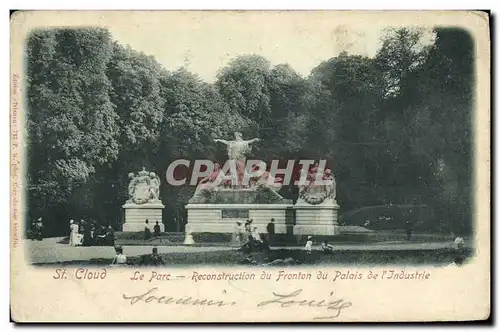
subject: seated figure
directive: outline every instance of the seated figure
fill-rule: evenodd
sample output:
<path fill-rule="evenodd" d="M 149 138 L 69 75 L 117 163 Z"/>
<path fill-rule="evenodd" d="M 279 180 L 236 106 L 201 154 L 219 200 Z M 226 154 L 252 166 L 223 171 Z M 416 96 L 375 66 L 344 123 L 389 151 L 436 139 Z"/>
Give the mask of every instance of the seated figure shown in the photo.
<path fill-rule="evenodd" d="M 141 261 L 140 259 L 139 265 L 144 266 L 159 266 L 164 265 L 163 259 L 162 258 L 158 253 L 158 248 L 154 247 L 151 254 L 143 255 L 141 257 Z"/>
<path fill-rule="evenodd" d="M 127 264 L 127 259 L 126 255 L 123 254 L 123 248 L 120 246 L 116 246 L 115 248 L 115 252 L 116 254 L 114 259 L 111 264 L 111 266 L 123 266 Z"/>
<path fill-rule="evenodd" d="M 333 246 L 329 244 L 327 240 L 326 240 L 322 242 L 322 248 L 323 252 L 328 253 L 332 253 L 333 251 Z"/>

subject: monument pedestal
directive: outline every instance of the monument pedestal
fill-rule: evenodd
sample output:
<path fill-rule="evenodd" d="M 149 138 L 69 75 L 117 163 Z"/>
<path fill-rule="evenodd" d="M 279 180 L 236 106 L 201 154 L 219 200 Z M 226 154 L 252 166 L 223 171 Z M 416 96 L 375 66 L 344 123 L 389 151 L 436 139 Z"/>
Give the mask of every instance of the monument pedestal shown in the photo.
<path fill-rule="evenodd" d="M 293 235 L 338 235 L 340 232 L 340 227 L 338 224 L 338 214 L 339 206 L 334 199 L 330 198 L 319 204 L 315 205 L 310 204 L 301 199 L 300 198 L 294 206 L 295 214 L 295 225 L 293 229 Z"/>
<path fill-rule="evenodd" d="M 267 233 L 266 228 L 271 219 L 274 218 L 275 230 L 275 234 L 287 234 L 287 226 L 292 222 L 290 214 L 293 210 L 293 204 L 188 204 L 186 207 L 188 215 L 188 222 L 190 233 L 233 233 L 236 228 L 236 222 L 238 221 L 244 224 L 248 218 L 253 220 L 252 227 L 256 227 L 260 233 Z"/>
<path fill-rule="evenodd" d="M 287 234 L 287 227 L 291 227 L 293 212 L 293 206 L 291 201 L 283 199 L 281 196 L 269 188 L 256 187 L 254 188 L 237 188 L 233 189 L 225 188 L 217 188 L 212 190 L 200 191 L 194 195 L 186 206 L 188 224 L 185 226 L 189 228 L 186 234 L 199 233 L 220 233 L 233 234 L 237 228 L 237 222 L 244 224 L 249 218 L 253 220 L 252 227 L 257 227 L 258 233 L 267 233 L 267 224 L 274 218 L 275 234 Z"/>
<path fill-rule="evenodd" d="M 165 206 L 160 202 L 153 203 L 137 204 L 129 202 L 122 206 L 125 210 L 125 222 L 123 225 L 123 232 L 135 232 L 144 231 L 145 224 L 145 220 L 148 220 L 152 232 L 155 225 L 158 220 L 161 232 L 164 232 L 164 225 L 162 221 L 162 211 Z"/>

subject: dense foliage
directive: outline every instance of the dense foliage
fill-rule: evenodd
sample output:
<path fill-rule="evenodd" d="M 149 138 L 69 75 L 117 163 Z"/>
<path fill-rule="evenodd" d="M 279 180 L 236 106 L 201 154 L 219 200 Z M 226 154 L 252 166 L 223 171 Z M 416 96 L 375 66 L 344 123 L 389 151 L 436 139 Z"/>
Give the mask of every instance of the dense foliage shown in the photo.
<path fill-rule="evenodd" d="M 231 138 L 234 131 L 241 131 L 246 138 L 257 137 L 263 139 L 253 150 L 254 157 L 267 161 L 274 159 L 327 159 L 336 176 L 338 187 L 338 201 L 344 212 L 370 206 L 393 204 L 425 204 L 435 210 L 429 227 L 445 231 L 468 232 L 472 223 L 472 122 L 474 74 L 474 45 L 469 33 L 455 29 L 436 29 L 434 43 L 422 43 L 422 30 L 404 28 L 386 31 L 377 55 L 372 58 L 342 53 L 317 65 L 305 79 L 287 64 L 273 65 L 259 54 L 238 56 L 219 72 L 214 83 L 208 83 L 183 68 L 173 72 L 167 71 L 153 58 L 115 42 L 106 29 L 38 29 L 28 38 L 26 50 L 28 85 L 27 135 L 29 164 L 27 173 L 28 221 L 43 215 L 48 230 L 54 234 L 66 232 L 68 218 L 90 218 L 115 225 L 123 221 L 122 205 L 127 198 L 127 174 L 145 167 L 160 174 L 162 179 L 161 195 L 166 207 L 163 220 L 169 230 L 180 231 L 185 217 L 184 206 L 193 193 L 194 187 L 170 187 L 162 176 L 171 160 L 204 158 L 225 162 L 224 149 L 213 142 L 213 138 Z M 285 198 L 295 199 L 296 189 L 286 185 L 281 192 Z"/>

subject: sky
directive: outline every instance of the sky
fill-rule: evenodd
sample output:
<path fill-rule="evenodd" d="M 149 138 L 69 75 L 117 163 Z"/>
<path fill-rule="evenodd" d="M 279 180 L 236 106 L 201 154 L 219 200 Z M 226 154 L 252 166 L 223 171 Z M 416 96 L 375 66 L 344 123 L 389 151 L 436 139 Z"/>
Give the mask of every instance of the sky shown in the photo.
<path fill-rule="evenodd" d="M 229 15 L 195 15 L 190 14 L 171 16 L 150 16 L 146 24 L 143 19 L 135 21 L 132 16 L 127 25 L 109 26 L 113 38 L 124 45 L 129 45 L 134 49 L 155 57 L 167 70 L 174 70 L 183 67 L 198 75 L 204 80 L 210 82 L 215 79 L 218 70 L 228 64 L 230 60 L 241 54 L 261 54 L 273 64 L 287 63 L 302 76 L 306 77 L 315 66 L 343 52 L 373 57 L 380 45 L 381 30 L 387 25 L 374 22 L 376 24 L 362 24 L 352 20 L 345 23 L 337 22 L 330 16 L 309 18 L 299 15 L 273 13 L 265 17 L 256 13 L 252 14 L 235 13 Z"/>
<path fill-rule="evenodd" d="M 373 57 L 380 47 L 382 31 L 389 27 L 430 27 L 438 24 L 445 25 L 456 24 L 457 18 L 452 14 L 443 15 L 439 12 L 341 11 L 206 11 L 95 11 L 25 12 L 12 24 L 13 38 L 20 38 L 31 29 L 50 26 L 91 27 L 102 27 L 108 29 L 115 40 L 153 57 L 168 70 L 173 71 L 183 67 L 210 83 L 215 80 L 218 71 L 239 55 L 248 54 L 257 54 L 263 56 L 273 65 L 288 63 L 297 72 L 306 78 L 314 67 L 344 51 L 350 54 Z"/>

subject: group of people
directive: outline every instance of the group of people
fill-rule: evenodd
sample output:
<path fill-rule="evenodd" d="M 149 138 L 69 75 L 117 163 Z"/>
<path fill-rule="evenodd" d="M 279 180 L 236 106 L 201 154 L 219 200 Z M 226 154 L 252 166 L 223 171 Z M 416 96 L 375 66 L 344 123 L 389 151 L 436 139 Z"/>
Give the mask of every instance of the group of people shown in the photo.
<path fill-rule="evenodd" d="M 240 251 L 250 252 L 254 250 L 268 251 L 270 250 L 269 245 L 274 242 L 275 228 L 274 219 L 273 217 L 266 227 L 267 232 L 263 234 L 259 232 L 257 227 L 253 225 L 253 219 L 248 219 L 244 224 L 237 220 L 235 231 L 233 235 L 233 242 L 240 247 Z M 307 255 L 311 255 L 314 242 L 312 236 L 308 236 L 304 249 Z M 334 247 L 325 240 L 321 243 L 321 248 L 324 253 L 333 253 Z"/>
<path fill-rule="evenodd" d="M 78 221 L 71 219 L 69 227 L 70 228 L 69 239 L 69 246 L 114 246 L 115 238 L 115 231 L 111 225 L 107 226 L 98 224 L 94 221 L 88 222 L 84 220 Z"/>
<path fill-rule="evenodd" d="M 327 240 L 324 240 L 321 245 L 321 249 L 323 253 L 333 253 L 334 249 L 334 246 L 330 244 L 329 244 Z M 313 237 L 309 235 L 305 246 L 304 249 L 307 255 L 310 255 L 312 252 L 313 241 Z"/>
<path fill-rule="evenodd" d="M 165 264 L 162 258 L 158 253 L 157 247 L 154 247 L 151 254 L 146 254 L 141 256 L 138 262 L 138 266 L 160 266 Z M 118 244 L 115 248 L 115 256 L 112 262 L 111 261 L 111 266 L 124 266 L 132 264 L 124 253 L 123 247 Z"/>
<path fill-rule="evenodd" d="M 35 240 L 42 241 L 44 236 L 44 226 L 42 218 L 40 216 L 34 223 L 33 221 L 30 228 L 28 231 L 28 238 L 32 240 Z"/>
<path fill-rule="evenodd" d="M 147 240 L 151 239 L 152 235 L 152 233 L 154 237 L 157 237 L 161 235 L 161 229 L 158 220 L 151 231 L 151 226 L 148 219 L 145 220 L 144 229 L 144 239 Z"/>
<path fill-rule="evenodd" d="M 234 234 L 234 241 L 236 245 L 240 246 L 240 250 L 250 252 L 254 250 L 266 251 L 270 251 L 269 245 L 273 239 L 274 233 L 274 219 L 271 219 L 270 223 L 267 226 L 267 234 L 261 234 L 256 226 L 254 226 L 252 219 L 248 219 L 244 224 L 239 221 L 236 222 L 236 226 Z"/>

